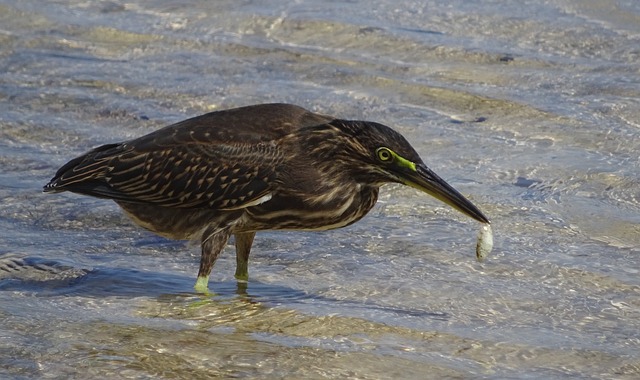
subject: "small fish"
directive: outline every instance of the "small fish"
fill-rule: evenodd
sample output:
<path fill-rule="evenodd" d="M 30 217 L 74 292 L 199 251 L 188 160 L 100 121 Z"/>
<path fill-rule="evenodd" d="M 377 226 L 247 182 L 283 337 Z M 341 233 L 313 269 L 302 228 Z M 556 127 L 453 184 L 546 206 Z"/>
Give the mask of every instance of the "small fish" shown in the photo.
<path fill-rule="evenodd" d="M 480 263 L 487 257 L 492 250 L 493 246 L 493 235 L 491 225 L 487 223 L 483 223 L 478 233 L 477 243 L 476 248 L 476 252 L 477 259 Z"/>

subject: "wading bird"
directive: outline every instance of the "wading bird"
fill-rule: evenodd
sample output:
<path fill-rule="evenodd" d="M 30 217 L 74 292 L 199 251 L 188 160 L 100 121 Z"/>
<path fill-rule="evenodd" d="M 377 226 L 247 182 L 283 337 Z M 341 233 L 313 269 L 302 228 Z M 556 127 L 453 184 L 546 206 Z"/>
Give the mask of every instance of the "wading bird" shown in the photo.
<path fill-rule="evenodd" d="M 248 260 L 255 233 L 262 230 L 327 230 L 347 226 L 361 219 L 376 203 L 380 186 L 386 183 L 402 183 L 431 195 L 478 221 L 489 224 L 488 219 L 478 208 L 426 166 L 404 137 L 389 127 L 374 122 L 345 120 L 313 113 L 297 106 L 285 104 L 263 104 L 208 113 L 174 124 L 133 140 L 100 146 L 62 166 L 44 188 L 44 192 L 66 191 L 114 200 L 135 223 L 159 235 L 174 239 L 201 239 L 201 259 L 195 289 L 206 293 L 212 267 L 231 235 L 235 235 L 237 262 L 235 277 L 239 280 L 248 280 Z"/>

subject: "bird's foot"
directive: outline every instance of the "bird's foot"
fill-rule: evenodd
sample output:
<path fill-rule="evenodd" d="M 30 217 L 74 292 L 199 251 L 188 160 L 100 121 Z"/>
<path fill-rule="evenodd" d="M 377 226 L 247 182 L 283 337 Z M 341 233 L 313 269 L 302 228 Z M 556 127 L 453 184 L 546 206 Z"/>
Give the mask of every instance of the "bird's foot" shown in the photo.
<path fill-rule="evenodd" d="M 235 276 L 234 276 L 238 282 L 244 282 L 244 283 L 248 282 L 248 279 L 249 277 L 247 272 L 243 273 L 240 273 L 236 272 Z"/>
<path fill-rule="evenodd" d="M 210 292 L 208 288 L 209 276 L 199 276 L 194 286 L 195 291 L 198 293 L 206 294 L 210 294 Z"/>
<path fill-rule="evenodd" d="M 238 260 L 235 274 L 235 278 L 240 282 L 247 282 L 249 277 L 248 270 L 248 261 L 246 260 Z"/>

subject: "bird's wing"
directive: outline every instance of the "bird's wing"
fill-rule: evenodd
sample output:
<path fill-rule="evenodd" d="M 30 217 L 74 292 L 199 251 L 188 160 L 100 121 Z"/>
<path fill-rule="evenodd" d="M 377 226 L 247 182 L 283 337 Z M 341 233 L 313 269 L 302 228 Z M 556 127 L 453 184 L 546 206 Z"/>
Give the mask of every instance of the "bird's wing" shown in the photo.
<path fill-rule="evenodd" d="M 154 204 L 162 207 L 188 208 L 237 209 L 264 202 L 269 198 L 278 164 L 283 160 L 278 148 L 270 143 L 225 145 L 181 144 L 150 150 L 140 151 L 135 146 L 126 144 L 110 145 L 98 148 L 64 166 L 45 189 L 70 191 L 125 202 Z"/>
<path fill-rule="evenodd" d="M 125 143 L 105 145 L 71 161 L 62 167 L 45 187 L 45 192 L 69 191 L 126 202 L 150 203 L 165 207 L 188 208 L 204 207 L 214 209 L 237 209 L 266 201 L 270 195 L 279 165 L 283 160 L 281 139 L 305 127 L 324 124 L 330 121 L 331 117 L 315 114 L 296 106 L 284 104 L 265 104 L 209 113 L 174 124 Z"/>

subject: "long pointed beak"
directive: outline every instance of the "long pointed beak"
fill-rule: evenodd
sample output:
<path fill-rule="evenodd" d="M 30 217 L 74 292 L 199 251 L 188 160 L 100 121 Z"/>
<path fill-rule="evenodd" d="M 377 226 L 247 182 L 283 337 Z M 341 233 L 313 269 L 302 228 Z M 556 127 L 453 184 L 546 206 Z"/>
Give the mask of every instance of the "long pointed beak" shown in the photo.
<path fill-rule="evenodd" d="M 415 169 L 404 173 L 404 183 L 428 194 L 451 206 L 461 212 L 482 223 L 490 223 L 489 219 L 472 203 L 460 193 L 431 170 L 423 164 L 415 164 Z"/>

